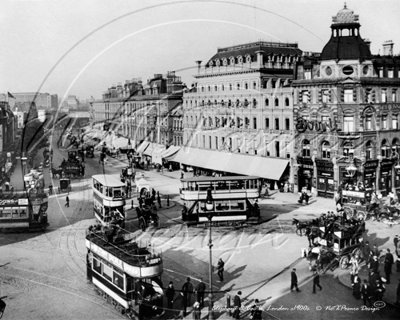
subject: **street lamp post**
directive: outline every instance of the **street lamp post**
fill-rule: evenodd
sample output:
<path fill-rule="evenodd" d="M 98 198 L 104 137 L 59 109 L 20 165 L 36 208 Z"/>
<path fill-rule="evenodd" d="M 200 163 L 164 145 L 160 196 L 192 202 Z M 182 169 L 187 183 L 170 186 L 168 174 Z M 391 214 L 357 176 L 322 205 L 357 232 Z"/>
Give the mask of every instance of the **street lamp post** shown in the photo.
<path fill-rule="evenodd" d="M 213 247 L 212 240 L 212 221 L 214 208 L 214 204 L 212 196 L 212 192 L 211 188 L 207 188 L 207 195 L 205 208 L 208 213 L 207 217 L 209 222 L 209 240 L 208 244 L 209 250 L 209 309 L 208 318 L 209 320 L 213 320 L 215 319 L 213 311 L 213 301 L 212 280 L 212 245 Z"/>

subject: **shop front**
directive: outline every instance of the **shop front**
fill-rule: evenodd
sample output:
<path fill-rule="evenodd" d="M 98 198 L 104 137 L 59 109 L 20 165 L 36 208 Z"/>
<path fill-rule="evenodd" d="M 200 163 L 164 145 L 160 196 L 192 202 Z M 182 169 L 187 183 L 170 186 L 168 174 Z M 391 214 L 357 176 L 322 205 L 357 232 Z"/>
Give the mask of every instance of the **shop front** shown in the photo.
<path fill-rule="evenodd" d="M 364 165 L 364 188 L 366 189 L 370 189 L 375 190 L 376 188 L 376 172 L 378 167 L 379 161 L 377 160 L 368 160 Z"/>
<path fill-rule="evenodd" d="M 399 200 L 400 198 L 400 166 L 399 164 L 394 167 L 394 187 L 396 191 L 397 197 Z"/>
<path fill-rule="evenodd" d="M 306 187 L 308 191 L 311 191 L 313 184 L 314 170 L 314 166 L 313 162 L 311 158 L 299 157 L 297 157 L 297 163 L 299 164 L 298 171 L 298 180 L 297 178 L 298 189 L 299 193 L 301 191 L 303 187 Z"/>
<path fill-rule="evenodd" d="M 392 173 L 393 161 L 389 159 L 384 159 L 381 161 L 380 170 L 379 185 L 379 189 L 382 195 L 383 196 L 387 196 L 390 191 L 391 193 L 392 189 Z"/>
<path fill-rule="evenodd" d="M 317 173 L 317 192 L 318 196 L 329 198 L 333 198 L 335 190 L 334 171 L 333 163 L 328 160 L 324 160 L 316 159 Z"/>

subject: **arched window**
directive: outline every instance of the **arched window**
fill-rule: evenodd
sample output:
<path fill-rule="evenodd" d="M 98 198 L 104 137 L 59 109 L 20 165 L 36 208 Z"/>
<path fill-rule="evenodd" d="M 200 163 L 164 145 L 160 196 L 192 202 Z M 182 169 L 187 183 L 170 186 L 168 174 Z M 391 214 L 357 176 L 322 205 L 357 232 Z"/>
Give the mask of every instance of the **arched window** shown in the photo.
<path fill-rule="evenodd" d="M 224 100 L 221 100 L 221 106 L 224 106 Z"/>
<path fill-rule="evenodd" d="M 385 138 L 382 142 L 381 147 L 381 153 L 382 157 L 388 158 L 390 157 L 390 153 L 391 153 L 390 147 L 386 139 Z"/>
<path fill-rule="evenodd" d="M 232 107 L 232 102 L 230 98 L 228 101 L 228 107 Z"/>
<path fill-rule="evenodd" d="M 244 85 L 245 89 L 246 91 L 248 88 L 248 83 L 246 81 Z"/>
<path fill-rule="evenodd" d="M 255 82 L 253 82 L 253 88 L 255 91 L 257 87 L 257 83 Z"/>
<path fill-rule="evenodd" d="M 322 153 L 322 158 L 325 159 L 330 159 L 331 157 L 331 148 L 329 142 L 325 141 L 323 141 L 321 145 Z"/>
<path fill-rule="evenodd" d="M 231 65 L 235 65 L 235 58 L 233 57 L 230 58 L 230 63 Z"/>
<path fill-rule="evenodd" d="M 211 87 L 209 85 L 208 87 L 208 91 L 210 92 L 211 91 Z"/>
<path fill-rule="evenodd" d="M 224 91 L 224 84 L 221 85 L 221 90 Z"/>
<path fill-rule="evenodd" d="M 373 148 L 372 141 L 367 141 L 366 146 L 366 160 L 371 160 L 373 155 L 372 152 L 373 152 Z"/>
<path fill-rule="evenodd" d="M 228 65 L 228 61 L 225 57 L 223 60 L 223 65 L 226 66 Z"/>
<path fill-rule="evenodd" d="M 279 107 L 279 100 L 277 97 L 275 100 L 275 107 Z"/>
<path fill-rule="evenodd" d="M 216 84 L 214 87 L 214 91 L 218 91 L 218 88 Z"/>
<path fill-rule="evenodd" d="M 240 102 L 238 98 L 236 101 L 236 107 L 239 107 L 240 106 Z"/>
<path fill-rule="evenodd" d="M 244 105 L 246 108 L 249 104 L 247 99 L 245 99 L 244 101 Z"/>
<path fill-rule="evenodd" d="M 265 100 L 265 106 L 268 107 L 269 105 L 269 100 L 267 97 Z"/>
<path fill-rule="evenodd" d="M 253 99 L 253 107 L 257 107 L 257 100 L 255 99 Z"/>
<path fill-rule="evenodd" d="M 230 92 L 232 89 L 232 84 L 230 82 L 229 87 Z"/>
<path fill-rule="evenodd" d="M 238 56 L 237 60 L 239 64 L 242 64 L 243 62 L 243 57 L 242 56 Z"/>
<path fill-rule="evenodd" d="M 352 143 L 350 142 L 346 142 L 343 147 L 343 152 L 344 156 L 349 157 L 353 157 L 354 155 L 354 147 Z"/>
<path fill-rule="evenodd" d="M 309 157 L 311 156 L 310 147 L 310 141 L 305 139 L 304 141 L 303 139 L 302 148 L 302 153 L 303 157 Z"/>
<path fill-rule="evenodd" d="M 289 98 L 285 98 L 285 106 L 288 107 L 289 107 L 290 103 L 289 102 Z"/>
<path fill-rule="evenodd" d="M 237 83 L 237 90 L 240 90 L 240 83 Z"/>
<path fill-rule="evenodd" d="M 392 142 L 392 157 L 397 157 L 397 159 L 399 159 L 400 153 L 400 143 L 398 138 L 394 138 Z"/>

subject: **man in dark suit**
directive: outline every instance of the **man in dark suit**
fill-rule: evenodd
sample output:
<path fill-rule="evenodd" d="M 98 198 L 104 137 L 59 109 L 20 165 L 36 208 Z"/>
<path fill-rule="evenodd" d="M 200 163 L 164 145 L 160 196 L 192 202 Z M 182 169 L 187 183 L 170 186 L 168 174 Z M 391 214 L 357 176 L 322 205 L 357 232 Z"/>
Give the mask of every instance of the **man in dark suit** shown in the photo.
<path fill-rule="evenodd" d="M 320 284 L 320 278 L 317 270 L 314 270 L 313 283 L 313 292 L 315 295 L 316 291 L 316 286 L 318 286 L 321 292 L 322 288 Z"/>
<path fill-rule="evenodd" d="M 187 277 L 187 280 L 182 287 L 181 293 L 183 301 L 183 315 L 185 318 L 186 314 L 186 309 L 190 304 L 191 306 L 191 295 L 193 292 L 193 286 L 190 280 L 190 277 Z"/>
<path fill-rule="evenodd" d="M 241 304 L 241 300 L 240 295 L 241 297 L 241 293 L 242 294 L 240 290 L 234 297 L 234 302 L 233 300 L 234 306 L 234 311 L 232 317 L 235 319 L 240 319 L 240 312 Z"/>
<path fill-rule="evenodd" d="M 204 305 L 204 297 L 206 286 L 202 279 L 200 277 L 200 281 L 196 287 L 195 290 L 197 293 L 197 302 L 199 302 L 201 309 Z"/>
<path fill-rule="evenodd" d="M 298 281 L 296 273 L 296 269 L 294 267 L 291 273 L 291 291 L 293 291 L 293 288 L 296 288 L 296 291 L 299 292 L 301 291 L 299 290 L 297 285 L 298 283 Z"/>
<path fill-rule="evenodd" d="M 384 269 L 387 281 L 387 284 L 390 284 L 390 278 L 392 266 L 394 262 L 394 260 L 393 256 L 390 251 L 390 249 L 387 249 L 387 252 L 385 256 L 384 267 Z"/>
<path fill-rule="evenodd" d="M 379 263 L 378 258 L 375 254 L 373 257 L 373 260 L 370 266 L 370 269 L 374 271 L 374 273 L 378 273 L 379 269 Z"/>
<path fill-rule="evenodd" d="M 364 282 L 361 288 L 361 293 L 363 300 L 364 305 L 367 306 L 367 300 L 370 308 L 372 306 L 371 299 L 373 294 L 371 286 L 369 285 L 367 280 L 365 279 L 364 278 Z"/>

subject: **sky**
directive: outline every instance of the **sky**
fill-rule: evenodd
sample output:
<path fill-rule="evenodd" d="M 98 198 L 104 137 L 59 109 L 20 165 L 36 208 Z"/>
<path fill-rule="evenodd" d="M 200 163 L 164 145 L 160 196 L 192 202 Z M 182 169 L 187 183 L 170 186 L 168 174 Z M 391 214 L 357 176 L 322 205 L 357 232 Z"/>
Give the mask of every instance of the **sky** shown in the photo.
<path fill-rule="evenodd" d="M 155 74 L 165 74 L 169 71 L 175 71 L 189 87 L 194 80 L 193 75 L 197 73 L 196 60 L 207 62 L 216 52 L 218 48 L 261 40 L 296 43 L 302 51 L 321 52 L 330 37 L 332 18 L 344 5 L 344 1 L 334 0 L 182 0 L 146 0 L 2 0 L 0 15 L 0 92 L 46 92 L 63 97 L 75 94 L 80 100 L 91 98 L 101 99 L 102 93 L 114 84 L 135 78 L 141 78 L 145 82 Z M 374 55 L 382 51 L 382 43 L 387 40 L 394 41 L 394 54 L 400 54 L 400 0 L 346 0 L 347 7 L 359 15 L 361 37 L 371 40 L 371 50 Z"/>

